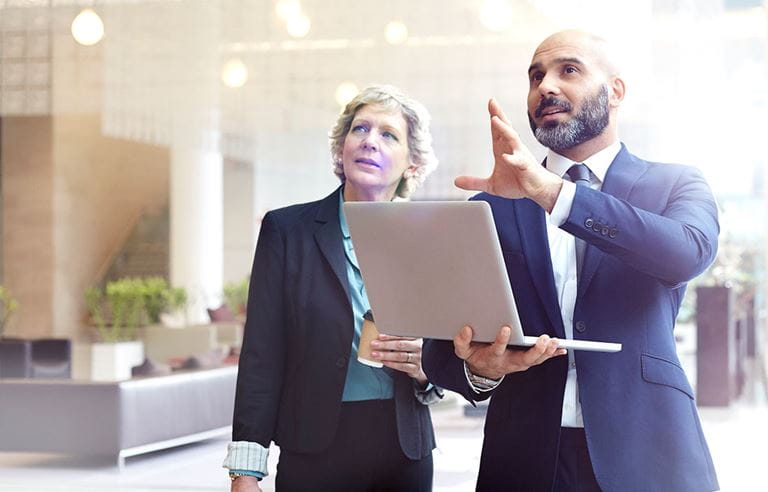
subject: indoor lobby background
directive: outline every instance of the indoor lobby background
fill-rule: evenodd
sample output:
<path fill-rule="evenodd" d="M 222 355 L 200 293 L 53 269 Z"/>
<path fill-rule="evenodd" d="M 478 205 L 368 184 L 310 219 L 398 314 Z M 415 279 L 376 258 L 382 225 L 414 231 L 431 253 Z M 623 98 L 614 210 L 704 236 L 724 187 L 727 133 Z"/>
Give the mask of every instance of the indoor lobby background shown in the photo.
<path fill-rule="evenodd" d="M 711 269 L 691 285 L 677 325 L 678 350 L 698 397 L 704 427 L 724 491 L 758 490 L 768 441 L 767 310 L 768 169 L 763 145 L 768 134 L 768 3 L 764 0 L 397 0 L 382 2 L 363 0 L 0 0 L 0 312 L 4 337 L 21 349 L 29 366 L 21 376 L 5 373 L 0 359 L 0 490 L 225 490 L 229 479 L 220 465 L 225 455 L 240 324 L 236 294 L 248 275 L 262 216 L 270 209 L 323 197 L 339 184 L 331 169 L 327 134 L 343 104 L 370 83 L 389 83 L 402 88 L 429 108 L 439 165 L 414 200 L 464 200 L 470 195 L 452 186 L 455 175 L 489 173 L 492 161 L 486 100 L 497 97 L 524 141 L 541 158 L 546 153 L 531 135 L 526 115 L 527 67 L 536 44 L 553 31 L 574 26 L 605 36 L 619 49 L 628 90 L 620 115 L 620 137 L 632 152 L 646 159 L 695 165 L 703 171 L 718 198 L 721 216 L 720 255 Z M 86 291 L 133 277 L 159 277 L 183 291 L 185 299 L 154 323 L 143 317 L 133 338 L 142 343 L 136 365 L 151 355 L 168 376 L 105 376 L 98 374 L 94 343 L 101 341 Z M 462 402 L 452 396 L 432 409 L 439 443 L 435 458 L 435 490 L 472 490 L 482 435 L 482 415 L 467 415 Z M 68 339 L 62 358 L 49 357 L 32 341 Z M 143 406 L 145 385 L 155 399 Z M 62 367 L 67 377 L 52 379 Z"/>

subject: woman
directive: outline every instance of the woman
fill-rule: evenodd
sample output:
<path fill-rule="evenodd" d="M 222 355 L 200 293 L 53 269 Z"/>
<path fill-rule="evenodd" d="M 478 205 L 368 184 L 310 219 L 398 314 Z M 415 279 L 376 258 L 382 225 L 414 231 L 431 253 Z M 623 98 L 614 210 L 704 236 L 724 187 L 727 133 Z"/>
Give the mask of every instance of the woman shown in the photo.
<path fill-rule="evenodd" d="M 357 348 L 363 316 L 369 307 L 341 205 L 345 201 L 386 201 L 409 197 L 438 163 L 431 145 L 428 112 L 418 103 L 391 86 L 375 86 L 364 89 L 344 109 L 330 135 L 334 171 L 343 184 L 325 199 L 269 212 L 263 219 L 252 271 L 246 326 L 239 368 L 232 438 L 224 466 L 230 469 L 233 491 L 260 490 L 257 478 L 266 474 L 267 450 L 272 440 L 281 448 L 275 485 L 278 491 L 307 490 L 352 491 L 359 490 L 431 490 L 434 436 L 427 404 L 442 397 L 441 391 L 429 384 L 421 366 L 421 340 L 382 336 L 372 343 L 373 353 L 386 367 L 377 369 L 357 362 Z"/>

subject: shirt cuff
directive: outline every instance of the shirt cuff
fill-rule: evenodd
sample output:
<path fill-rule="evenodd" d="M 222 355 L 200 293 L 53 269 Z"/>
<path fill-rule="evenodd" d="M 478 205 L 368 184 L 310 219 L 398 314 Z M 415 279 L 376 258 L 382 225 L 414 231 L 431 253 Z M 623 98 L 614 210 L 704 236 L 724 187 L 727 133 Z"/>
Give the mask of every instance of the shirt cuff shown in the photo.
<path fill-rule="evenodd" d="M 414 393 L 418 402 L 424 405 L 430 405 L 439 401 L 444 397 L 444 393 L 443 389 L 433 385 L 432 383 L 428 382 L 426 388 L 419 388 L 419 383 L 413 379 Z"/>
<path fill-rule="evenodd" d="M 474 375 L 469 369 L 465 360 L 463 363 L 465 375 L 467 382 L 474 392 L 478 394 L 488 392 L 493 390 L 503 381 L 505 376 L 503 376 L 498 380 L 494 380 L 487 378 Z"/>
<path fill-rule="evenodd" d="M 262 475 L 258 478 L 262 478 L 268 475 L 267 461 L 269 453 L 269 449 L 264 447 L 257 443 L 245 441 L 237 441 L 228 443 L 228 448 L 227 455 L 222 465 L 231 471 L 240 473 L 253 472 L 254 476 L 258 477 L 257 473 Z"/>
<path fill-rule="evenodd" d="M 251 476 L 255 477 L 260 480 L 264 478 L 266 476 L 262 473 L 253 471 L 246 470 L 230 469 L 230 473 L 234 473 L 234 474 Z"/>
<path fill-rule="evenodd" d="M 576 191 L 576 184 L 566 180 L 563 180 L 562 186 L 549 218 L 550 223 L 558 227 L 564 224 L 570 214 Z"/>

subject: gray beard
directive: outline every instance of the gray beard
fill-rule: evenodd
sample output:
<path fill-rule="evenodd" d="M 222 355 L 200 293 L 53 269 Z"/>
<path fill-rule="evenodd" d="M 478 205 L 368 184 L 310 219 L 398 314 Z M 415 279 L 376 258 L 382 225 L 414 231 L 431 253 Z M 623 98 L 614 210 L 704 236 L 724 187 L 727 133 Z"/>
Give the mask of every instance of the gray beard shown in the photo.
<path fill-rule="evenodd" d="M 536 138 L 541 144 L 550 149 L 555 150 L 569 149 L 600 135 L 608 125 L 609 121 L 608 92 L 607 86 L 603 85 L 595 96 L 585 100 L 580 111 L 571 119 L 565 122 L 556 124 L 550 127 L 536 127 L 529 115 L 529 119 Z"/>

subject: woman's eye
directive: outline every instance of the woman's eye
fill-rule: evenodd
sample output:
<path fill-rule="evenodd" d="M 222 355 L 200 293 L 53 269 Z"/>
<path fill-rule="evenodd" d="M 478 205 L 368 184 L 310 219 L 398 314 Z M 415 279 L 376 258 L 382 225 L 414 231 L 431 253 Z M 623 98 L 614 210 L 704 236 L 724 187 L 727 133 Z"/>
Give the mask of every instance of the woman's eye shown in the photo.
<path fill-rule="evenodd" d="M 367 131 L 367 127 L 364 125 L 356 125 L 352 127 L 352 133 L 357 133 L 355 134 L 364 133 Z"/>
<path fill-rule="evenodd" d="M 399 141 L 397 137 L 392 133 L 388 131 L 384 131 L 382 134 L 385 138 L 394 140 L 395 141 Z"/>

